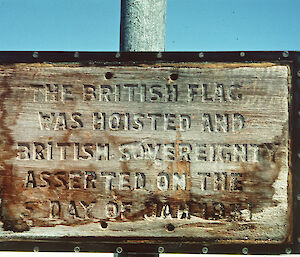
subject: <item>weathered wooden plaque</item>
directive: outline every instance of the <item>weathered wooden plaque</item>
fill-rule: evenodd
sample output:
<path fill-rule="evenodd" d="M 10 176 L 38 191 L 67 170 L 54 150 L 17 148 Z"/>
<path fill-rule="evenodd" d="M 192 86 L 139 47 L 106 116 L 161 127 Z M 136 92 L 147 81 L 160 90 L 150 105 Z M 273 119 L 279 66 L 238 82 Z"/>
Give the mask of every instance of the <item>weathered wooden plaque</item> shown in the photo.
<path fill-rule="evenodd" d="M 168 242 L 171 238 L 186 241 L 229 243 L 265 243 L 269 244 L 289 242 L 291 226 L 291 211 L 289 179 L 289 91 L 290 71 L 288 66 L 270 63 L 248 64 L 187 64 L 178 64 L 127 66 L 86 67 L 74 64 L 18 64 L 1 66 L 0 73 L 1 96 L 0 109 L 1 227 L 0 238 L 45 238 L 96 237 L 104 241 L 109 238 L 130 239 L 146 238 Z"/>

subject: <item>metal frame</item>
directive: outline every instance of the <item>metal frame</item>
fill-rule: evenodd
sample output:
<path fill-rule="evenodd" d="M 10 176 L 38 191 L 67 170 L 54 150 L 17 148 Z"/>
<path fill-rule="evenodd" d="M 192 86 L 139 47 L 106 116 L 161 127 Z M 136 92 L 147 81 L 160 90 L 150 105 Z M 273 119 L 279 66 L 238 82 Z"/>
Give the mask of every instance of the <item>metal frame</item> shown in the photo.
<path fill-rule="evenodd" d="M 292 79 L 292 85 L 290 94 L 291 98 L 291 104 L 289 109 L 290 121 L 291 149 L 292 188 L 293 198 L 291 202 L 293 206 L 293 229 L 292 234 L 293 240 L 293 244 L 270 244 L 266 245 L 262 244 L 255 245 L 243 244 L 225 244 L 219 245 L 201 241 L 178 241 L 178 238 L 171 238 L 166 241 L 159 239 L 135 238 L 121 239 L 87 237 L 83 238 L 63 238 L 52 240 L 46 240 L 42 239 L 32 241 L 25 238 L 17 240 L 9 240 L 0 242 L 0 250 L 13 251 L 55 251 L 114 252 L 120 256 L 125 256 L 130 253 L 134 253 L 136 256 L 147 253 L 152 256 L 165 252 L 190 253 L 216 253 L 265 254 L 300 253 L 300 220 L 298 217 L 300 213 L 300 165 L 300 52 L 293 51 L 253 52 L 177 52 L 88 52 L 39 52 L 27 51 L 25 52 L 0 52 L 0 64 L 27 63 L 79 63 L 85 66 L 94 65 L 104 66 L 107 65 L 136 65 L 140 63 L 166 63 L 203 62 L 242 62 L 246 63 L 259 62 L 272 62 L 289 65 L 291 69 Z"/>

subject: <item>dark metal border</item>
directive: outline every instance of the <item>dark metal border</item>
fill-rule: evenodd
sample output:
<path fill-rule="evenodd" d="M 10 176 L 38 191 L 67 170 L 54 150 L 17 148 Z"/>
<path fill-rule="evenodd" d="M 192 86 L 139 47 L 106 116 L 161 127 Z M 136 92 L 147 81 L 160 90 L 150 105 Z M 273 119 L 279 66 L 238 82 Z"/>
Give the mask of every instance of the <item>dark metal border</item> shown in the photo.
<path fill-rule="evenodd" d="M 246 63 L 261 62 L 272 62 L 289 65 L 292 73 L 291 102 L 289 107 L 290 121 L 291 149 L 292 189 L 293 198 L 291 202 L 293 206 L 292 244 L 259 244 L 255 245 L 243 244 L 213 244 L 201 241 L 197 242 L 179 241 L 177 239 L 166 241 L 160 239 L 154 240 L 155 239 L 140 238 L 120 239 L 87 237 L 81 238 L 70 238 L 30 240 L 25 238 L 16 240 L 7 238 L 7 241 L 0 242 L 0 251 L 63 251 L 67 252 L 71 251 L 94 252 L 141 253 L 161 253 L 165 252 L 172 253 L 211 253 L 234 254 L 281 254 L 300 253 L 300 175 L 298 174 L 300 171 L 300 52 L 293 51 L 251 52 L 246 51 L 226 52 L 111 52 L 50 52 L 46 51 L 38 52 L 29 51 L 15 52 L 0 52 L 0 64 L 29 63 L 79 63 L 85 66 L 94 65 L 104 66 L 107 65 L 135 65 L 141 63 L 166 63 L 203 62 L 242 62 Z"/>
<path fill-rule="evenodd" d="M 0 51 L 0 64 L 17 63 L 61 62 L 79 62 L 83 64 L 95 64 L 104 65 L 108 64 L 115 65 L 120 65 L 124 62 L 133 65 L 138 63 L 177 62 L 264 62 L 268 61 L 273 62 L 296 62 L 300 52 L 291 51 L 291 52 L 286 51 L 282 52 L 278 51 L 270 51 L 266 52 L 262 51 L 247 51 L 225 52 L 74 52 L 52 51 L 43 51 L 39 52 L 27 51 Z"/>

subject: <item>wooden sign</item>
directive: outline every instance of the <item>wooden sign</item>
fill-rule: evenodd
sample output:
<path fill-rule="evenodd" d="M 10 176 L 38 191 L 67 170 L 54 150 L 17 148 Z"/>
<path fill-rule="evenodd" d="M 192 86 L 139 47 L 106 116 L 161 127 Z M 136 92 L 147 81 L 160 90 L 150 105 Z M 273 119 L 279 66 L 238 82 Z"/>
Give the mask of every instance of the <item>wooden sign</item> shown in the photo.
<path fill-rule="evenodd" d="M 83 66 L 76 64 L 26 64 L 2 65 L 0 69 L 0 116 L 1 218 L 0 239 L 40 239 L 93 237 L 103 241 L 113 239 L 125 240 L 133 238 L 136 243 L 146 239 L 163 242 L 174 240 L 193 242 L 224 243 L 272 244 L 289 242 L 291 233 L 291 218 L 289 152 L 289 89 L 291 76 L 289 66 L 271 63 L 219 63 L 214 63 L 165 64 L 126 66 Z"/>

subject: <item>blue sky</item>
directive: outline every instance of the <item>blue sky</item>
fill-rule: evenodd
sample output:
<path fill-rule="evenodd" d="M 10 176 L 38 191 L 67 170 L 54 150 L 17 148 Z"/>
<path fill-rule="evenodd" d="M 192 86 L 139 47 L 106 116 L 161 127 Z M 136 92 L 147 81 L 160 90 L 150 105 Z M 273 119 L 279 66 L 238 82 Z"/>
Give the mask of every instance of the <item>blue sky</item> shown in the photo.
<path fill-rule="evenodd" d="M 300 20 L 299 16 L 300 0 L 167 0 L 167 30 L 166 51 L 209 51 L 258 50 L 300 50 Z M 120 0 L 0 0 L 0 22 L 1 26 L 0 45 L 0 50 L 35 50 L 39 51 L 46 50 L 79 51 L 118 51 L 119 47 L 120 12 Z"/>

